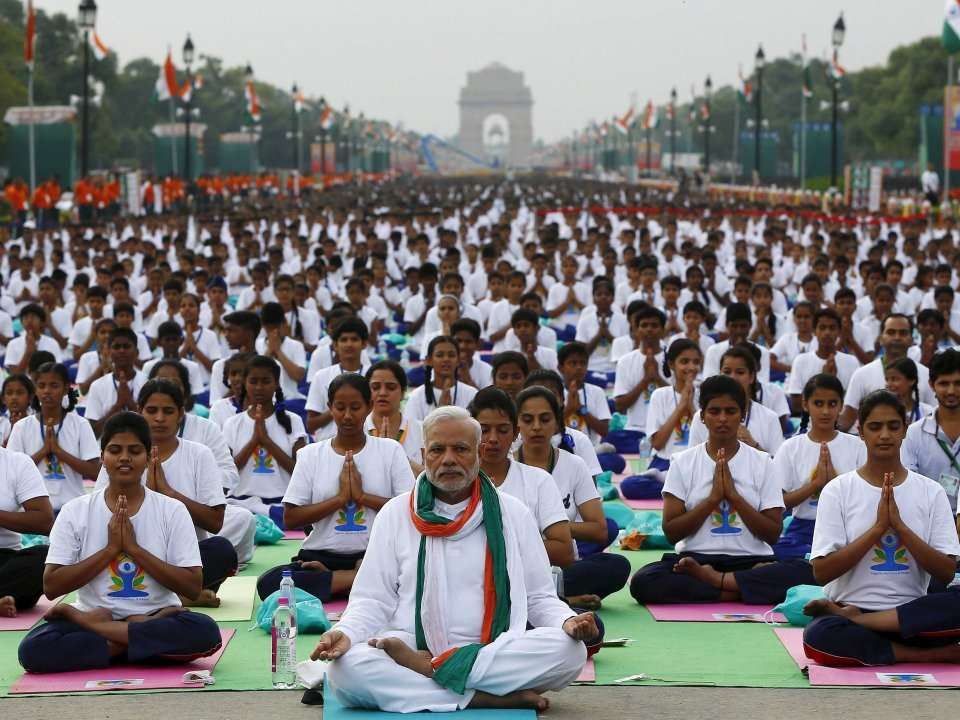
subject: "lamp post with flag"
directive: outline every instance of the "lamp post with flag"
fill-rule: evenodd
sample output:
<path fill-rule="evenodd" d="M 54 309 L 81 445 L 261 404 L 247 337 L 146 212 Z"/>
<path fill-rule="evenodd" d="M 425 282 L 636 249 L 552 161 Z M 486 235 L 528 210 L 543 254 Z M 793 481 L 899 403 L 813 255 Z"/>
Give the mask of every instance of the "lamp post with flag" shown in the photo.
<path fill-rule="evenodd" d="M 711 106 L 712 90 L 712 80 L 709 74 L 705 81 L 705 97 L 703 113 L 704 117 L 704 127 L 705 137 L 704 144 L 705 156 L 704 161 L 705 171 L 708 177 L 710 173 L 710 140 L 712 128 Z"/>
<path fill-rule="evenodd" d="M 831 188 L 837 188 L 838 166 L 838 95 L 840 76 L 840 68 L 838 58 L 838 51 L 845 38 L 845 23 L 842 12 L 833 26 L 832 35 L 833 55 L 832 78 L 832 108 L 831 131 Z"/>
<path fill-rule="evenodd" d="M 294 83 L 291 90 L 293 104 L 292 127 L 290 136 L 292 141 L 292 152 L 293 162 L 292 167 L 295 173 L 299 175 L 302 155 L 301 148 L 301 142 L 302 134 L 300 116 L 302 108 L 302 99 L 298 85 Z"/>
<path fill-rule="evenodd" d="M 183 61 L 185 65 L 187 78 L 183 94 L 185 109 L 184 162 L 184 178 L 188 199 L 190 194 L 190 185 L 192 181 L 191 168 L 191 141 L 190 130 L 192 110 L 192 99 L 193 83 L 191 75 L 191 68 L 194 58 L 195 49 L 191 38 L 188 34 L 182 50 Z"/>
<path fill-rule="evenodd" d="M 95 0 L 82 0 L 78 9 L 78 24 L 83 32 L 82 95 L 81 149 L 80 162 L 80 178 L 87 177 L 89 166 L 90 140 L 89 113 L 89 82 L 90 60 L 90 34 L 96 25 L 97 7 Z"/>
<path fill-rule="evenodd" d="M 762 87 L 763 71 L 765 63 L 765 55 L 762 46 L 759 46 L 755 56 L 756 82 L 756 87 L 754 92 L 755 108 L 755 120 L 754 135 L 755 147 L 754 170 L 757 181 L 760 176 L 762 112 Z"/>
<path fill-rule="evenodd" d="M 671 150 L 671 173 L 676 173 L 676 110 L 677 92 L 676 87 L 672 87 L 670 95 L 670 104 L 669 108 L 670 122 Z"/>
<path fill-rule="evenodd" d="M 28 106 L 30 110 L 29 116 L 28 135 L 29 172 L 31 199 L 36 188 L 35 132 L 33 114 L 34 92 L 34 68 L 36 25 L 36 18 L 32 0 L 28 0 L 27 8 L 26 29 L 24 43 L 24 59 L 28 73 Z"/>

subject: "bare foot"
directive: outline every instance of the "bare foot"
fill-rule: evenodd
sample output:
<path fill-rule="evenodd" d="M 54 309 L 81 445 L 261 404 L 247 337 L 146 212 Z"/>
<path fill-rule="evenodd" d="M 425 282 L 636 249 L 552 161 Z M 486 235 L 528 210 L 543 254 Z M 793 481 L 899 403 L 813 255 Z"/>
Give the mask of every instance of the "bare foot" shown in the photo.
<path fill-rule="evenodd" d="M 199 607 L 216 608 L 220 606 L 221 601 L 214 591 L 209 589 L 204 589 L 197 597 L 192 599 L 180 596 L 182 604 L 187 607 Z"/>
<path fill-rule="evenodd" d="M 549 700 L 533 690 L 521 690 L 501 696 L 492 695 L 478 690 L 468 706 L 472 708 L 520 709 L 531 709 L 542 712 L 549 708 Z"/>
<path fill-rule="evenodd" d="M 14 598 L 11 596 L 0 597 L 0 617 L 16 617 L 17 611 Z"/>
<path fill-rule="evenodd" d="M 569 596 L 565 598 L 568 604 L 572 607 L 585 610 L 597 610 L 601 608 L 602 602 L 601 598 L 597 595 L 587 594 L 589 595 Z"/>
<path fill-rule="evenodd" d="M 98 608 L 87 611 L 82 611 L 70 604 L 62 602 L 54 606 L 45 614 L 44 619 L 48 621 L 55 620 L 63 620 L 72 622 L 85 628 L 89 628 L 93 624 L 110 621 L 113 619 L 111 611 L 105 608 Z"/>
<path fill-rule="evenodd" d="M 301 570 L 312 570 L 317 571 L 330 572 L 329 568 L 319 561 L 301 561 L 300 566 Z"/>
<path fill-rule="evenodd" d="M 850 618 L 852 618 L 862 613 L 859 609 L 850 605 L 842 605 L 827 599 L 819 599 L 808 602 L 803 609 L 804 614 L 812 617 L 816 617 L 832 615 Z"/>
<path fill-rule="evenodd" d="M 715 570 L 711 565 L 705 564 L 701 565 L 693 557 L 683 557 L 675 565 L 673 569 L 675 573 L 688 575 L 718 589 L 722 589 L 721 585 L 723 574 Z"/>
<path fill-rule="evenodd" d="M 184 607 L 172 606 L 168 606 L 157 611 L 151 614 L 142 614 L 134 615 L 124 618 L 124 621 L 128 623 L 139 622 L 145 622 L 162 618 L 177 614 L 183 612 L 190 612 Z"/>
<path fill-rule="evenodd" d="M 428 651 L 417 651 L 411 648 L 399 638 L 384 638 L 378 639 L 374 638 L 368 641 L 369 645 L 385 651 L 397 664 L 412 670 L 427 677 L 433 677 L 432 657 Z"/>

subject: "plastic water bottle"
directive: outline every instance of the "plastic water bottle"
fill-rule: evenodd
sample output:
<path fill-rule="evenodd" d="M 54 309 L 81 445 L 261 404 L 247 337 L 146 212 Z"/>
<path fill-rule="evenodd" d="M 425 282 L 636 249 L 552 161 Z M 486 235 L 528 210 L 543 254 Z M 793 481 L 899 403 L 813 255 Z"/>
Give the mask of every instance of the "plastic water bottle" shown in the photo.
<path fill-rule="evenodd" d="M 404 348 L 401 353 L 400 359 L 400 363 L 403 369 L 406 371 L 410 369 L 410 354 L 408 350 Z"/>
<path fill-rule="evenodd" d="M 378 341 L 377 348 L 377 354 L 380 360 L 386 359 L 388 354 L 387 347 L 385 340 L 381 337 Z"/>
<path fill-rule="evenodd" d="M 648 460 L 650 459 L 652 452 L 652 448 L 650 440 L 648 436 L 644 435 L 639 444 L 639 455 L 641 459 Z"/>
<path fill-rule="evenodd" d="M 296 625 L 297 615 L 297 606 L 295 584 L 292 575 L 292 570 L 286 569 L 282 571 L 282 578 L 279 586 L 280 596 L 286 598 L 294 620 Z"/>
<path fill-rule="evenodd" d="M 273 615 L 271 628 L 272 648 L 271 666 L 272 674 L 272 684 L 275 689 L 291 689 L 296 687 L 296 622 L 289 606 L 288 598 L 281 596 L 278 600 L 278 606 Z"/>

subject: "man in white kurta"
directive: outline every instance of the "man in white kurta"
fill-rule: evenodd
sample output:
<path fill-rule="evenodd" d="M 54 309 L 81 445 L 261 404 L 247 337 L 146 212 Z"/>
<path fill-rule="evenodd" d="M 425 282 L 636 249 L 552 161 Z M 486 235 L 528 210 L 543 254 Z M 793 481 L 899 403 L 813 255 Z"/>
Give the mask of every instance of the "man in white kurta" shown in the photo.
<path fill-rule="evenodd" d="M 431 676 L 448 650 L 481 642 L 485 611 L 484 572 L 487 544 L 483 507 L 473 500 L 474 490 L 489 479 L 479 477 L 479 426 L 463 409 L 450 406 L 434 410 L 424 422 L 426 472 L 413 493 L 433 493 L 433 514 L 455 521 L 474 504 L 470 519 L 457 534 L 449 537 L 428 537 L 420 617 L 429 650 L 417 652 L 416 624 L 418 557 L 422 536 L 412 517 L 411 492 L 390 500 L 377 515 L 365 557 L 352 588 L 349 604 L 336 628 L 323 635 L 312 658 L 333 661 L 326 678 L 339 701 L 347 706 L 375 708 L 391 712 L 450 711 L 467 707 L 526 707 L 544 710 L 549 703 L 539 693 L 563 688 L 577 678 L 587 658 L 584 642 L 595 639 L 598 633 L 593 614 L 578 615 L 557 597 L 544 546 L 534 519 L 520 500 L 487 488 L 499 501 L 509 582 L 509 626 L 479 650 L 461 693 L 442 686 Z"/>

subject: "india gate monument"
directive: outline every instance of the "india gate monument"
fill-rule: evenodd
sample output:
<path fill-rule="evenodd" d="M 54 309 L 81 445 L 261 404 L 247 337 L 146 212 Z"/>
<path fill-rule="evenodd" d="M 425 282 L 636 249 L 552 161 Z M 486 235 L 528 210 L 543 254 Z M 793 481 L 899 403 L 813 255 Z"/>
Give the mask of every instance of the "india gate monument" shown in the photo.
<path fill-rule="evenodd" d="M 512 167 L 529 166 L 533 139 L 532 116 L 533 97 L 530 88 L 525 84 L 523 74 L 495 62 L 479 70 L 468 73 L 466 85 L 461 89 L 459 102 L 460 112 L 460 122 L 458 144 L 462 150 L 487 160 L 497 160 L 501 166 Z"/>

